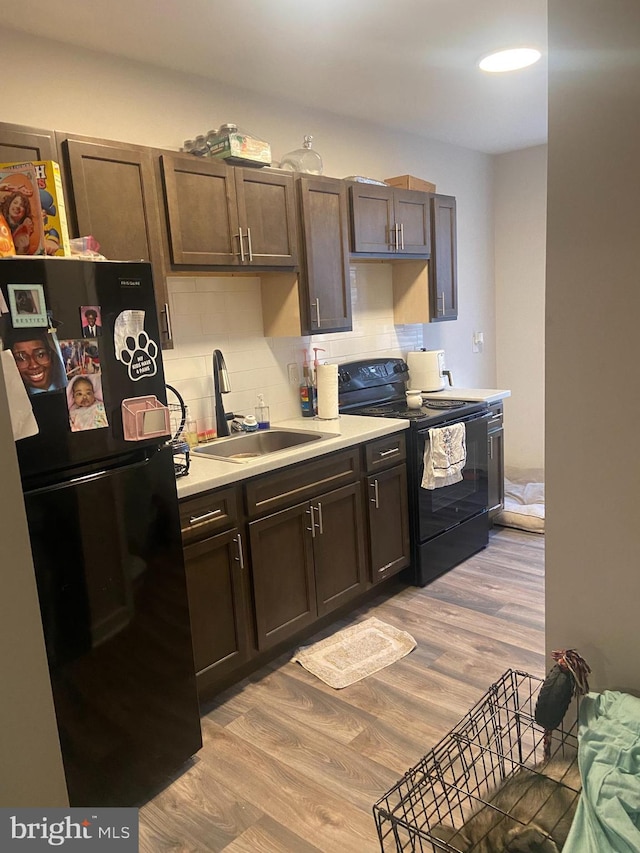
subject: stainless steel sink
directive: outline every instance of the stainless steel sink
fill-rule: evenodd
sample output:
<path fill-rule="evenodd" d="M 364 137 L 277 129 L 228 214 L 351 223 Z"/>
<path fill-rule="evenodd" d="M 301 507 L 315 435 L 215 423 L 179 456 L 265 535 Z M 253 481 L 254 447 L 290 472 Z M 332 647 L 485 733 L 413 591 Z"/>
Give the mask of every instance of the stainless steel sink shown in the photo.
<path fill-rule="evenodd" d="M 292 429 L 272 428 L 268 430 L 240 434 L 215 440 L 209 444 L 194 448 L 192 452 L 197 455 L 213 459 L 237 463 L 243 463 L 267 455 L 279 452 L 312 442 L 336 436 L 334 434 Z"/>

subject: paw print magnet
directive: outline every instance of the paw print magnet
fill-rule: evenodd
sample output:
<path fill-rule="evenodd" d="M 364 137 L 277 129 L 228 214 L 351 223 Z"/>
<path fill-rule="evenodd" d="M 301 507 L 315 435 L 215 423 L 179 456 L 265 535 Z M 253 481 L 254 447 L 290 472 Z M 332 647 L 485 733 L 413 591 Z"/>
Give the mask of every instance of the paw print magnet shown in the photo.
<path fill-rule="evenodd" d="M 135 336 L 128 336 L 125 340 L 125 347 L 120 353 L 120 360 L 127 365 L 130 379 L 134 381 L 153 376 L 157 373 L 157 360 L 158 348 L 155 342 L 151 340 L 145 332 L 141 331 Z"/>
<path fill-rule="evenodd" d="M 114 325 L 114 348 L 116 358 L 127 366 L 130 379 L 134 381 L 153 376 L 157 374 L 157 358 L 159 350 L 157 343 L 150 339 L 144 329 L 144 320 L 145 312 L 140 310 L 127 310 L 119 313 Z"/>

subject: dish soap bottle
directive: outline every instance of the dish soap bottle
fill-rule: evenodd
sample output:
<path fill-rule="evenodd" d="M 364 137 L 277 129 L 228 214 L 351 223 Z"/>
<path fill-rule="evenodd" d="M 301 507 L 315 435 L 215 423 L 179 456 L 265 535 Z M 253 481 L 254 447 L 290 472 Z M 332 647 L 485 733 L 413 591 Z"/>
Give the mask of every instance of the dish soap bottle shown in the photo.
<path fill-rule="evenodd" d="M 259 430 L 269 429 L 270 427 L 269 406 L 265 404 L 263 394 L 258 394 L 256 407 L 255 408 L 255 416 Z"/>

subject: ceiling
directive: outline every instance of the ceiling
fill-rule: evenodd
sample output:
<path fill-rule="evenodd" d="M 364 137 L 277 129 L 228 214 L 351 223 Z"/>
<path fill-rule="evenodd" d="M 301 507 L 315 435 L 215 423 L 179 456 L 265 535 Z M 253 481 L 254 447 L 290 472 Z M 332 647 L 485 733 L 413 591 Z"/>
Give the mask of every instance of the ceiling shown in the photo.
<path fill-rule="evenodd" d="M 488 153 L 500 153 L 546 142 L 547 127 L 546 0 L 315 0 L 240 0 L 110 0 L 106 4 L 80 0 L 20 0 L 20 15 L 12 16 L 12 26 L 26 32 L 163 67 L 196 74 L 259 93 L 374 122 Z M 491 50 L 515 46 L 537 46 L 544 58 L 534 66 L 504 75 L 490 75 L 477 70 L 477 60 Z"/>

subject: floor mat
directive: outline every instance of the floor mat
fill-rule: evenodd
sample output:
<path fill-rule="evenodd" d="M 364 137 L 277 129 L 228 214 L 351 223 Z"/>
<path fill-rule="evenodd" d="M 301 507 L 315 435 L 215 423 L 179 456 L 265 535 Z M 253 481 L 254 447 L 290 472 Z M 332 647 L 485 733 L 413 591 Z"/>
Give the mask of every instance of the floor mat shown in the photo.
<path fill-rule="evenodd" d="M 310 646 L 300 648 L 292 659 L 331 687 L 339 689 L 354 683 L 402 658 L 414 649 L 417 643 L 411 635 L 373 617 L 344 629 L 329 637 Z"/>

